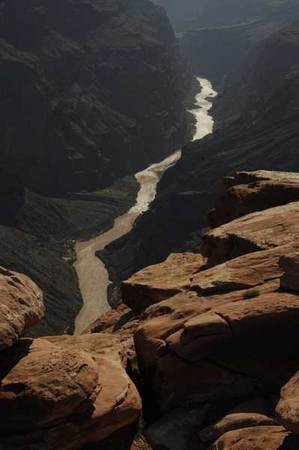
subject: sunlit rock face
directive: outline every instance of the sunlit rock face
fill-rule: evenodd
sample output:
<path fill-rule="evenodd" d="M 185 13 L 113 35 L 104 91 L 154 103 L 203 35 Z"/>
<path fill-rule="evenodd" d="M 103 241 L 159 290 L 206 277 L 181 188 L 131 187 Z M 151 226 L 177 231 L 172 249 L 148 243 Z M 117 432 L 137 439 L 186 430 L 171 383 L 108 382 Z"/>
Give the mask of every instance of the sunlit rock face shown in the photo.
<path fill-rule="evenodd" d="M 14 169 L 29 186 L 47 193 L 77 190 L 91 190 L 109 183 L 118 176 L 132 172 L 177 149 L 184 140 L 185 132 L 185 118 L 183 102 L 189 82 L 189 76 L 179 56 L 173 32 L 163 10 L 146 0 L 127 2 L 97 0 L 72 2 L 67 0 L 59 1 L 42 0 L 25 2 L 15 0 L 1 2 L 0 15 L 1 96 L 0 163 L 9 166 L 14 162 Z"/>

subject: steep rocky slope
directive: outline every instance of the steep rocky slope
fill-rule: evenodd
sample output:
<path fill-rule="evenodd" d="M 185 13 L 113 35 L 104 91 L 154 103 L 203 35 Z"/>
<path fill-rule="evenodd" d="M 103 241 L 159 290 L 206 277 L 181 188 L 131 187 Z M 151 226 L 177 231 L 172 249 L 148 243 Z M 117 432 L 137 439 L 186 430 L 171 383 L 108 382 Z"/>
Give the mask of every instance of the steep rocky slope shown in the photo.
<path fill-rule="evenodd" d="M 131 173 L 177 148 L 184 138 L 185 128 L 184 97 L 188 84 L 188 76 L 179 55 L 173 32 L 162 9 L 148 1 L 111 1 L 101 0 L 56 2 L 45 0 L 22 2 L 14 0 L 2 2 L 0 11 L 1 99 L 0 161 L 2 166 L 13 167 L 26 184 L 40 191 L 56 193 L 85 189 L 90 190 L 105 185 L 121 175 Z"/>
<path fill-rule="evenodd" d="M 295 450 L 299 444 L 298 429 L 299 417 L 297 405 L 298 395 L 298 331 L 299 317 L 298 274 L 298 221 L 299 173 L 259 171 L 237 173 L 226 179 L 226 186 L 212 214 L 213 222 L 219 224 L 204 235 L 200 253 L 174 254 L 163 263 L 146 268 L 135 274 L 123 284 L 123 304 L 117 310 L 103 316 L 90 328 L 89 332 L 100 332 L 117 337 L 122 341 L 133 366 L 135 351 L 142 378 L 141 391 L 144 398 L 145 434 L 153 449 L 200 450 Z"/>
<path fill-rule="evenodd" d="M 296 450 L 299 445 L 298 376 L 299 364 L 298 352 L 299 296 L 298 284 L 299 256 L 299 177 L 298 173 L 261 171 L 253 172 L 245 171 L 226 179 L 226 185 L 212 215 L 213 221 L 218 224 L 204 235 L 200 253 L 176 253 L 160 264 L 149 267 L 135 274 L 123 284 L 123 304 L 100 317 L 82 336 L 64 335 L 32 339 L 21 336 L 44 315 L 43 294 L 32 281 L 23 275 L 0 268 L 0 352 L 0 448 L 4 450 L 89 450 L 102 449 L 141 450 Z M 238 202 L 239 208 L 235 209 L 233 199 Z"/>
<path fill-rule="evenodd" d="M 103 315 L 81 336 L 64 335 L 32 339 L 20 337 L 44 315 L 43 297 L 39 288 L 28 278 L 0 267 L 0 352 L 0 450 L 93 450 L 98 449 L 151 450 L 295 450 L 299 447 L 298 374 L 299 366 L 298 349 L 299 299 L 298 271 L 299 267 L 299 173 L 262 171 L 250 172 L 237 172 L 225 180 L 225 188 L 210 217 L 217 225 L 204 235 L 200 253 L 176 253 L 160 264 L 142 270 L 123 283 L 123 303 L 118 308 Z"/>

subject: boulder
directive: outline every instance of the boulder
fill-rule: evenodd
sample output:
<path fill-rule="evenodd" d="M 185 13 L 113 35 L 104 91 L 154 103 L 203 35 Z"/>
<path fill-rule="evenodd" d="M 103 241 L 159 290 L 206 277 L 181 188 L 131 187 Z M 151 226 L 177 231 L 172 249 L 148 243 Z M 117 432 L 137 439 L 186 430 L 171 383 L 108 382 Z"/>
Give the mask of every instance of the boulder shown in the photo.
<path fill-rule="evenodd" d="M 212 230 L 205 235 L 202 250 L 203 254 L 208 258 L 208 265 L 212 266 L 237 257 L 241 255 L 255 251 L 268 249 L 288 244 L 295 245 L 299 231 L 299 202 L 294 202 L 288 204 L 249 214 Z"/>
<path fill-rule="evenodd" d="M 259 426 L 261 427 L 249 428 L 245 428 L 228 432 L 219 438 L 214 444 L 209 447 L 209 450 L 296 450 L 299 445 L 299 439 L 292 437 L 282 426 Z"/>
<path fill-rule="evenodd" d="M 277 391 L 289 378 L 298 365 L 298 347 L 296 339 L 299 317 L 299 297 L 293 294 L 278 292 L 266 292 L 255 298 L 243 299 L 244 291 L 215 296 L 202 297 L 190 292 L 183 293 L 149 308 L 145 312 L 135 334 L 135 344 L 140 366 L 153 389 L 161 410 L 165 411 L 172 408 L 205 402 L 212 402 L 240 398 L 252 394 L 256 388 L 272 393 Z M 288 342 L 295 342 L 291 347 Z"/>
<path fill-rule="evenodd" d="M 299 200 L 299 173 L 280 172 L 260 170 L 252 172 L 237 172 L 234 176 L 225 178 L 225 191 L 219 198 L 216 203 L 215 208 L 209 213 L 209 217 L 212 227 L 217 227 L 223 224 L 250 213 L 270 208 Z"/>
<path fill-rule="evenodd" d="M 151 305 L 162 301 L 174 295 L 190 286 L 190 278 L 201 269 L 205 261 L 201 254 L 185 253 L 173 253 L 165 261 L 159 264 L 145 268 L 135 274 L 128 280 L 122 283 L 123 302 L 135 311 L 140 312 L 144 310 Z"/>
<path fill-rule="evenodd" d="M 295 374 L 282 389 L 280 399 L 276 408 L 276 411 L 281 422 L 285 427 L 287 429 L 299 435 L 299 372 L 296 372 Z"/>
<path fill-rule="evenodd" d="M 4 448 L 21 448 L 26 442 L 26 449 L 57 450 L 78 449 L 88 443 L 102 440 L 116 431 L 137 421 L 141 411 L 141 401 L 136 389 L 126 373 L 124 365 L 125 361 L 120 344 L 117 339 L 105 334 L 94 334 L 75 337 L 71 336 L 50 337 L 37 339 L 23 339 L 15 346 L 13 355 L 7 354 L 5 360 L 1 362 L 1 387 L 0 391 L 1 431 L 0 441 Z"/>
<path fill-rule="evenodd" d="M 198 273 L 192 278 L 191 284 L 191 288 L 195 290 L 202 295 L 218 294 L 243 289 L 249 289 L 262 284 L 270 280 L 281 277 L 284 273 L 279 264 L 280 257 L 290 251 L 290 246 L 283 246 L 273 249 L 249 253 L 223 263 Z"/>
<path fill-rule="evenodd" d="M 0 350 L 6 349 L 16 343 L 20 336 L 31 327 L 44 317 L 45 311 L 42 292 L 33 281 L 26 276 L 0 267 Z"/>
<path fill-rule="evenodd" d="M 261 426 L 265 426 L 278 425 L 272 417 L 269 417 L 267 405 L 263 399 L 259 398 L 256 398 L 240 404 L 215 423 L 201 430 L 200 435 L 200 440 L 203 442 L 213 442 L 227 432 L 240 429 Z"/>
<path fill-rule="evenodd" d="M 180 333 L 182 333 L 184 324 L 194 317 L 209 312 L 214 308 L 228 303 L 232 303 L 241 301 L 246 291 L 242 290 L 223 294 L 206 297 L 202 297 L 193 291 L 185 291 L 176 295 L 173 297 L 147 308 L 141 317 L 139 326 L 136 330 L 134 337 L 135 345 L 139 360 L 144 368 L 149 368 L 154 365 L 159 357 L 159 353 L 163 352 L 167 345 L 170 347 L 175 344 L 176 337 L 180 345 Z M 276 279 L 259 287 L 260 294 L 274 292 L 279 288 L 279 283 Z"/>
<path fill-rule="evenodd" d="M 263 348 L 272 347 L 273 343 L 277 341 L 279 335 L 280 348 L 288 345 L 288 339 L 296 336 L 299 320 L 299 296 L 286 293 L 268 293 L 255 298 L 216 306 L 208 312 L 197 315 L 184 323 L 179 331 L 167 337 L 166 342 L 171 349 L 184 359 L 192 361 L 199 361 L 211 355 L 222 348 L 226 348 L 233 343 L 242 343 L 254 345 L 258 340 Z"/>

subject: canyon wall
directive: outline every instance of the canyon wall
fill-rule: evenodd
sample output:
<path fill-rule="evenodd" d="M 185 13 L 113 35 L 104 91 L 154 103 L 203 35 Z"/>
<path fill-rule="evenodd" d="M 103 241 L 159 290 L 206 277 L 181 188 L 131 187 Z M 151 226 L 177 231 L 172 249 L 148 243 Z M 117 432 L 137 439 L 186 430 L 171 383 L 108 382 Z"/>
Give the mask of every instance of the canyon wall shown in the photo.
<path fill-rule="evenodd" d="M 185 99 L 191 83 L 191 75 L 180 56 L 174 34 L 164 11 L 147 0 L 90 0 L 86 1 L 8 0 L 0 4 L 0 124 L 0 210 L 0 263 L 13 270 L 26 273 L 44 290 L 47 313 L 44 320 L 37 325 L 36 334 L 54 334 L 73 331 L 73 322 L 82 304 L 76 276 L 72 266 L 74 259 L 74 240 L 87 238 L 103 232 L 112 226 L 114 218 L 126 211 L 134 202 L 139 185 L 133 177 L 134 172 L 163 157 L 182 145 L 189 133 L 186 120 Z"/>
<path fill-rule="evenodd" d="M 27 185 L 40 192 L 56 194 L 72 191 L 91 190 L 107 185 L 117 178 L 133 172 L 177 148 L 185 139 L 186 128 L 184 99 L 191 78 L 180 58 L 173 31 L 162 9 L 147 0 L 137 1 L 117 1 L 95 0 L 74 2 L 69 0 L 57 1 L 44 0 L 24 2 L 13 0 L 2 2 L 0 11 L 1 97 L 0 161 L 2 166 L 13 170 Z"/>
<path fill-rule="evenodd" d="M 253 61 L 250 56 L 243 68 L 248 77 L 236 76 L 236 82 L 229 86 L 223 95 L 216 103 L 217 117 L 221 117 L 221 107 L 227 122 L 226 127 L 217 129 L 215 133 L 201 141 L 196 141 L 184 147 L 181 160 L 165 174 L 158 188 L 158 195 L 149 212 L 142 216 L 131 233 L 120 241 L 114 242 L 103 254 L 111 268 L 111 272 L 115 280 L 125 279 L 137 269 L 164 259 L 171 251 L 197 249 L 201 239 L 200 230 L 207 226 L 206 215 L 217 194 L 220 178 L 237 170 L 273 169 L 278 170 L 297 170 L 299 166 L 298 151 L 299 136 L 298 131 L 298 81 L 298 26 L 295 24 L 272 36 L 256 50 L 258 65 L 252 65 Z"/>

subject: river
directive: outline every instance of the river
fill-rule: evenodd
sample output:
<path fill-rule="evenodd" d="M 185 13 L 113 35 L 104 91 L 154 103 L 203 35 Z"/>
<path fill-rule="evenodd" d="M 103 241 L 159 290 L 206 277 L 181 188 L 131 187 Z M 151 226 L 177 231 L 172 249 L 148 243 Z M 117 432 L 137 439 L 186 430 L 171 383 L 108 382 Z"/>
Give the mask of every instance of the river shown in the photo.
<path fill-rule="evenodd" d="M 75 326 L 75 334 L 79 334 L 85 330 L 91 323 L 110 308 L 108 301 L 108 289 L 110 282 L 108 272 L 103 262 L 96 256 L 96 252 L 102 250 L 109 244 L 129 232 L 132 228 L 137 217 L 146 211 L 155 198 L 158 183 L 165 172 L 181 158 L 181 150 L 178 150 L 171 155 L 160 162 L 151 165 L 143 171 L 138 172 L 135 176 L 140 186 L 135 205 L 127 212 L 116 219 L 112 228 L 106 232 L 94 238 L 87 241 L 78 241 L 75 246 L 76 256 L 76 260 L 74 267 L 77 273 L 80 288 L 83 301 L 83 306 L 76 319 Z M 190 112 L 193 114 L 196 120 L 196 130 L 194 135 L 194 139 L 201 139 L 212 132 L 214 123 L 213 119 L 208 112 L 212 106 L 212 100 L 217 94 L 210 83 L 207 79 L 197 78 L 201 88 L 200 92 L 196 95 L 194 107 Z"/>

